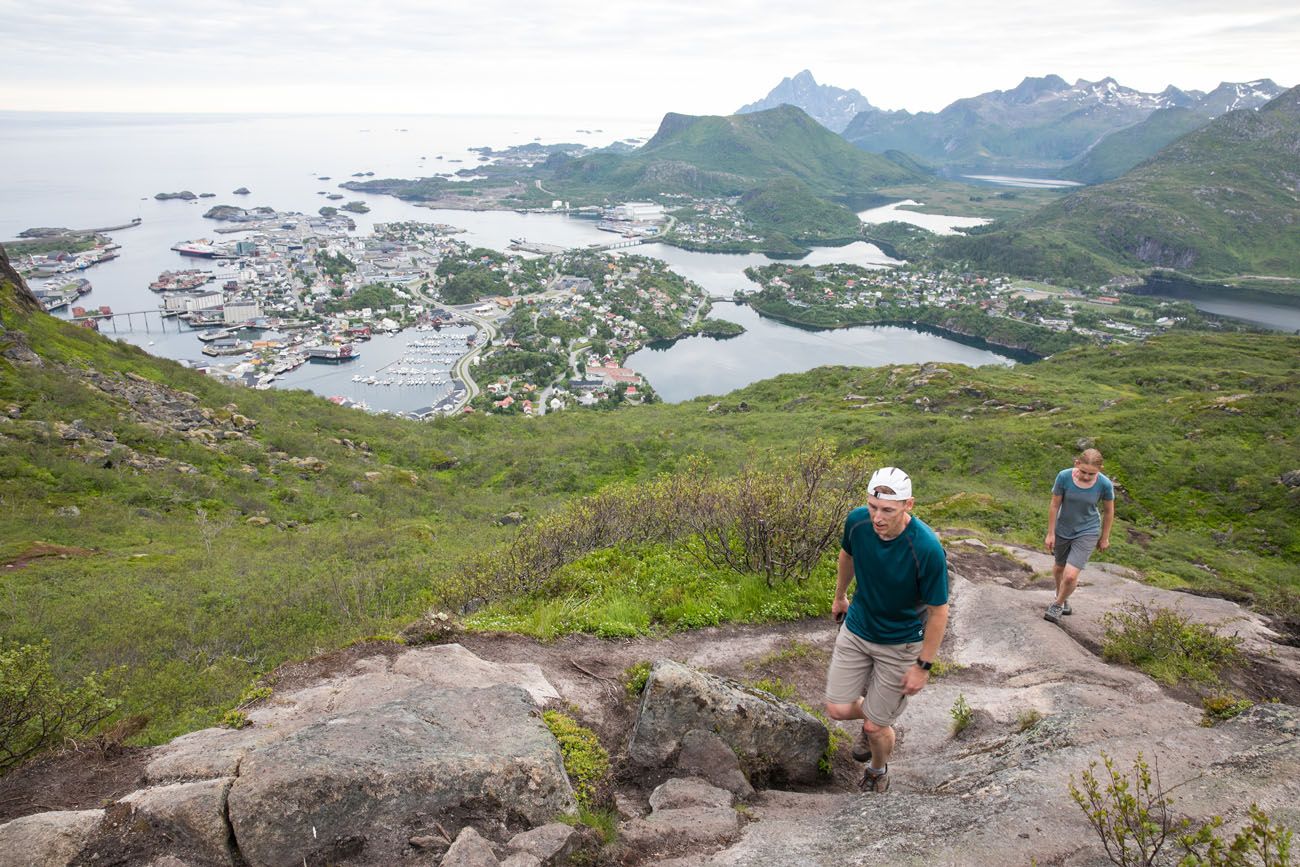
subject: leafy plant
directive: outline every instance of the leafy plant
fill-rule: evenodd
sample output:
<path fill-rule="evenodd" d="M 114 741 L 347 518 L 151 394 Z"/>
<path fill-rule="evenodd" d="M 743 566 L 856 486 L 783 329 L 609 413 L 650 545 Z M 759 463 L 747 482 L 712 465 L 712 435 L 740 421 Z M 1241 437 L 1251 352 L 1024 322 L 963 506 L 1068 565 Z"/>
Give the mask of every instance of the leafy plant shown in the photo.
<path fill-rule="evenodd" d="M 245 712 L 237 709 L 233 709 L 226 712 L 221 719 L 219 725 L 222 727 L 239 730 L 253 725 L 252 721 Z"/>
<path fill-rule="evenodd" d="M 1125 605 L 1119 612 L 1108 612 L 1104 617 L 1103 655 L 1106 660 L 1133 665 L 1159 681 L 1172 685 L 1185 681 L 1201 684 L 1217 683 L 1222 667 L 1240 659 L 1240 639 L 1236 636 L 1221 636 L 1210 626 L 1189 620 L 1186 615 L 1166 607 L 1151 608 L 1139 603 Z"/>
<path fill-rule="evenodd" d="M 653 666 L 649 661 L 641 661 L 628 666 L 623 673 L 623 684 L 627 696 L 632 699 L 638 698 L 644 690 Z"/>
<path fill-rule="evenodd" d="M 960 672 L 968 667 L 960 663 L 940 657 L 934 660 L 930 673 L 931 679 L 940 679 Z"/>
<path fill-rule="evenodd" d="M 562 753 L 565 770 L 570 780 L 580 809 L 595 810 L 608 798 L 610 765 L 608 753 L 600 744 L 594 732 L 575 721 L 571 716 L 556 710 L 543 711 L 543 720 L 558 742 Z"/>
<path fill-rule="evenodd" d="M 77 687 L 65 688 L 56 676 L 51 663 L 49 642 L 36 644 L 0 646 L 0 774 L 7 772 L 27 759 L 67 738 L 77 738 L 89 733 L 116 710 L 119 701 L 107 697 L 101 679 L 87 675 Z"/>
<path fill-rule="evenodd" d="M 949 712 L 953 720 L 951 732 L 955 735 L 960 733 L 968 727 L 973 719 L 974 711 L 969 705 L 964 694 L 959 694 Z"/>
<path fill-rule="evenodd" d="M 1132 778 L 1117 770 L 1112 759 L 1102 752 L 1104 776 L 1097 775 L 1095 760 L 1082 775 L 1082 789 L 1071 775 L 1069 791 L 1103 845 L 1109 860 L 1119 867 L 1150 867 L 1172 861 L 1165 848 L 1173 842 L 1183 851 L 1178 867 L 1284 867 L 1290 863 L 1289 855 L 1292 832 L 1283 825 L 1273 823 L 1256 804 L 1249 805 L 1250 822 L 1228 842 L 1216 832 L 1224 823 L 1219 815 L 1198 823 L 1187 817 L 1176 817 L 1171 809 L 1173 800 L 1162 786 L 1157 769 L 1154 773 L 1139 752 L 1134 762 Z"/>
<path fill-rule="evenodd" d="M 1203 713 L 1202 724 L 1208 727 L 1232 718 L 1250 709 L 1254 704 L 1251 700 L 1226 694 L 1208 695 L 1202 698 Z"/>
<path fill-rule="evenodd" d="M 766 677 L 759 679 L 752 684 L 754 688 L 764 691 L 782 700 L 791 700 L 796 694 L 795 686 L 775 677 Z"/>

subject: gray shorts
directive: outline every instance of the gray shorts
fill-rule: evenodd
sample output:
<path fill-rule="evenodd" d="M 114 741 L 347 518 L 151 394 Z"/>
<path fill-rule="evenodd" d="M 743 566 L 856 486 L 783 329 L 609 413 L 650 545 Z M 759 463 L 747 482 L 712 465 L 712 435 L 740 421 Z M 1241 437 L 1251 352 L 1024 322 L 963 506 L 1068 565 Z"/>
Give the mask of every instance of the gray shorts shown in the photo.
<path fill-rule="evenodd" d="M 1056 566 L 1072 566 L 1081 571 L 1085 567 L 1099 540 L 1099 535 L 1088 535 L 1070 539 L 1063 538 L 1057 535 L 1054 542 L 1054 554 Z"/>
<path fill-rule="evenodd" d="M 903 694 L 903 680 L 909 668 L 914 665 L 922 645 L 920 641 L 896 645 L 880 644 L 866 641 L 845 628 L 841 628 L 837 637 L 827 675 L 826 701 L 835 704 L 850 704 L 863 696 L 863 710 L 867 719 L 879 726 L 891 726 L 906 706 L 908 697 Z"/>

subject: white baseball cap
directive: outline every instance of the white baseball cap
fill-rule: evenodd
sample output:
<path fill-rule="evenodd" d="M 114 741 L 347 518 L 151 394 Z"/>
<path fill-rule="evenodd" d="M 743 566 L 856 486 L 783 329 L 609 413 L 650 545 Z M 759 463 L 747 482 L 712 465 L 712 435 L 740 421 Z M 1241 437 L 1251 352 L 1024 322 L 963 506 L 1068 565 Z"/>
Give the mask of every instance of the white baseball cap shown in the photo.
<path fill-rule="evenodd" d="M 904 501 L 912 498 L 912 483 L 908 474 L 896 467 L 883 467 L 873 474 L 868 485 L 868 493 L 884 500 Z M 891 488 L 895 493 L 876 493 L 878 487 Z"/>

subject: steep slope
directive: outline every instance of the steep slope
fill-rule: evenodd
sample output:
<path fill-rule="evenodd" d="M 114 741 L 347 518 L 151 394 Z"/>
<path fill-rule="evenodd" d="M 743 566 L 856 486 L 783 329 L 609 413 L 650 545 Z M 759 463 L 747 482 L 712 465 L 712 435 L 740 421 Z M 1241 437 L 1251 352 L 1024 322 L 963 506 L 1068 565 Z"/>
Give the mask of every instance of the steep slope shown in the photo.
<path fill-rule="evenodd" d="M 1118 178 L 1168 145 L 1185 135 L 1206 125 L 1212 119 L 1211 115 L 1183 107 L 1170 107 L 1157 110 L 1142 122 L 1107 136 L 1073 163 L 1056 173 L 1060 178 L 1094 184 Z"/>
<path fill-rule="evenodd" d="M 987 170 L 1050 170 L 1076 160 L 1109 135 L 1145 120 L 1154 110 L 1180 106 L 1214 116 L 1229 108 L 1256 108 L 1280 94 L 1282 89 L 1267 79 L 1245 85 L 1222 85 L 1210 95 L 1169 88 L 1158 94 L 1144 93 L 1118 84 L 1111 77 L 1095 82 L 1080 80 L 1071 86 L 1057 75 L 1025 79 L 1013 90 L 991 92 L 956 101 L 938 113 L 872 112 L 859 115 L 844 131 L 844 137 L 863 149 L 878 153 L 895 148 L 958 171 Z"/>
<path fill-rule="evenodd" d="M 1020 273 L 1089 281 L 1111 274 L 1157 267 L 1174 269 L 1195 276 L 1220 279 L 1241 275 L 1300 276 L 1300 89 L 1293 88 L 1259 110 L 1237 110 L 1184 137 L 1123 177 L 1073 194 L 1006 227 L 942 243 L 945 254 Z"/>
<path fill-rule="evenodd" d="M 838 133 L 843 131 L 858 113 L 879 111 L 856 89 L 847 90 L 826 84 L 818 84 L 809 70 L 803 70 L 792 78 L 786 77 L 763 98 L 737 109 L 736 114 L 743 114 L 761 111 L 784 105 L 791 105 L 801 109 L 828 129 Z"/>
<path fill-rule="evenodd" d="M 686 192 L 736 195 L 754 188 L 762 181 L 784 176 L 796 178 L 819 195 L 835 197 L 867 193 L 881 186 L 919 179 L 915 172 L 881 156 L 862 152 L 824 128 L 799 108 L 786 105 L 764 111 L 732 116 L 691 116 L 668 113 L 657 132 L 645 145 L 630 155 L 597 154 L 563 163 L 555 172 L 554 182 L 563 190 L 588 191 L 594 187 L 635 194 Z"/>

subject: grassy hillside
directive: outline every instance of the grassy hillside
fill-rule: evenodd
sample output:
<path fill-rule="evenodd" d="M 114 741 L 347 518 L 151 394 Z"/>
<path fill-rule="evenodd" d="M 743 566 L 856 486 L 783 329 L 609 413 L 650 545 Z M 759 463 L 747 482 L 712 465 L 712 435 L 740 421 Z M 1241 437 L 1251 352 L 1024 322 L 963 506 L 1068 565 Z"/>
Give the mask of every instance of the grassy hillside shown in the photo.
<path fill-rule="evenodd" d="M 757 229 L 769 237 L 780 235 L 800 242 L 820 242 L 858 238 L 861 234 L 861 223 L 855 212 L 844 206 L 818 197 L 804 184 L 792 178 L 782 177 L 771 181 L 743 196 L 740 203 L 741 210 Z"/>
<path fill-rule="evenodd" d="M 1118 178 L 1181 137 L 1208 124 L 1210 117 L 1186 108 L 1176 107 L 1157 110 L 1142 122 L 1108 135 L 1077 160 L 1057 173 L 1061 178 L 1089 184 L 1095 184 Z"/>
<path fill-rule="evenodd" d="M 7 642 L 49 641 L 61 677 L 111 669 L 126 712 L 150 715 L 144 738 L 156 740 L 215 721 L 251 680 L 284 661 L 397 630 L 432 605 L 455 610 L 470 600 L 540 592 L 529 573 L 498 582 L 487 569 L 521 534 L 498 518 L 518 511 L 525 533 L 578 498 L 621 485 L 634 492 L 664 472 L 726 477 L 828 440 L 843 458 L 902 465 L 918 479 L 918 515 L 940 527 L 958 526 L 1031 545 L 1041 540 L 1050 481 L 1085 437 L 1095 439 L 1120 490 L 1113 559 L 1146 569 L 1162 583 L 1248 599 L 1266 611 L 1295 614 L 1300 608 L 1299 490 L 1278 480 L 1300 466 L 1300 339 L 1280 336 L 1173 336 L 1139 346 L 1069 351 L 1036 365 L 971 369 L 959 365 L 829 368 L 765 381 L 728 396 L 711 412 L 715 398 L 605 412 L 561 412 L 538 419 L 479 416 L 419 424 L 341 409 L 308 393 L 238 390 L 20 305 L 11 284 L 0 279 L 0 590 L 0 634 Z M 742 617 L 763 620 L 801 616 L 828 598 L 834 577 L 830 552 L 798 587 L 769 589 L 762 579 L 691 567 L 689 535 L 665 548 L 626 542 L 581 561 L 552 595 L 618 586 L 629 575 L 657 584 L 662 603 L 626 630 L 666 628 Z M 686 616 L 681 608 L 730 582 L 746 588 L 746 607 L 723 601 Z"/>
<path fill-rule="evenodd" d="M 940 254 L 991 266 L 999 264 L 1012 273 L 1094 283 L 1113 274 L 1164 268 L 1206 279 L 1231 280 L 1248 274 L 1300 278 L 1300 199 L 1296 192 L 1296 167 L 1300 154 L 1300 88 L 1294 88 L 1260 110 L 1231 112 L 1181 139 L 1119 179 L 1078 192 L 1011 224 L 940 243 Z"/>
<path fill-rule="evenodd" d="M 562 163 L 546 186 L 571 198 L 598 191 L 618 191 L 621 195 L 671 193 L 735 195 L 751 190 L 767 180 L 780 177 L 794 177 L 822 197 L 854 197 L 882 186 L 919 179 L 915 170 L 885 157 L 860 151 L 795 107 L 787 106 L 743 115 L 699 117 L 668 113 L 655 136 L 631 155 L 597 154 Z"/>

